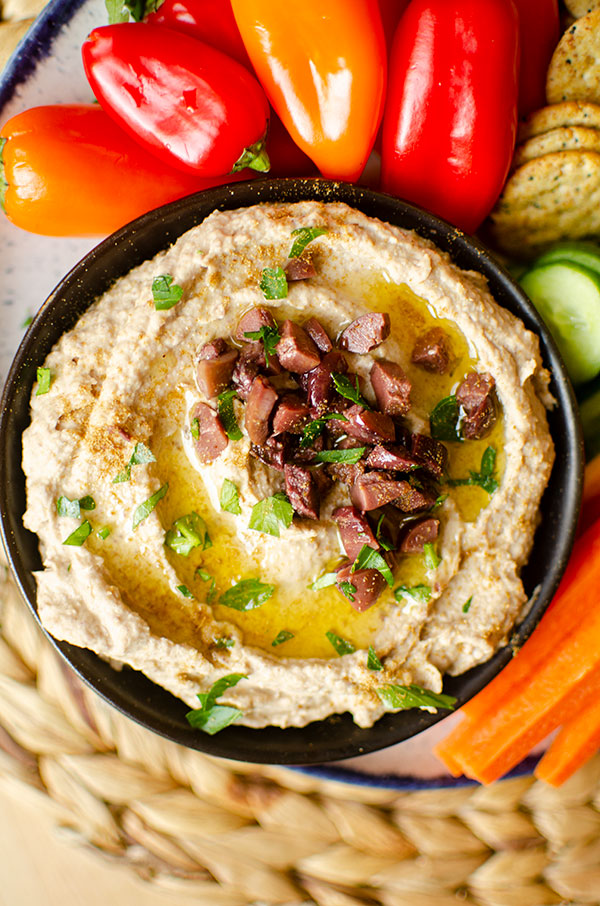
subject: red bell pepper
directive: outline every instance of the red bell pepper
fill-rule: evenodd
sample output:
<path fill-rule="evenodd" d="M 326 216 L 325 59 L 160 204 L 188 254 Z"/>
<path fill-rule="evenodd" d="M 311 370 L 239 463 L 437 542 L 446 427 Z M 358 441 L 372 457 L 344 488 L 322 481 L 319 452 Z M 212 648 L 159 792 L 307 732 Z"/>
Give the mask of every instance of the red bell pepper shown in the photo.
<path fill-rule="evenodd" d="M 248 170 L 224 177 L 208 179 L 190 175 L 164 165 L 129 137 L 96 105 L 49 105 L 29 109 L 12 117 L 0 129 L 2 201 L 7 217 L 17 226 L 34 233 L 57 236 L 105 236 L 153 208 L 211 186 L 247 178 L 253 172 Z"/>
<path fill-rule="evenodd" d="M 232 11 L 230 0 L 163 0 L 158 9 L 146 16 L 145 21 L 150 24 L 159 25 L 187 33 L 222 51 L 247 67 L 251 69 L 251 65 Z"/>
<path fill-rule="evenodd" d="M 546 101 L 545 87 L 547 70 L 551 57 L 560 37 L 560 17 L 558 0 L 515 0 L 518 9 L 520 24 L 521 55 L 519 85 L 519 116 L 524 117 L 532 111 L 545 105 Z"/>
<path fill-rule="evenodd" d="M 514 0 L 412 0 L 401 19 L 395 35 L 390 63 L 389 85 L 383 124 L 382 183 L 384 190 L 428 208 L 468 232 L 473 232 L 493 207 L 508 173 L 516 138 L 519 52 L 519 20 Z"/>
<path fill-rule="evenodd" d="M 289 5 L 271 0 L 232 0 L 233 11 L 252 64 L 273 106 L 295 142 L 313 161 L 325 177 L 355 181 L 361 174 L 373 145 L 381 117 L 386 82 L 386 59 L 385 42 L 377 0 L 301 0 L 290 13 Z"/>
<path fill-rule="evenodd" d="M 268 170 L 268 158 L 264 148 L 269 112 L 268 102 L 255 77 L 243 66 L 220 51 L 188 35 L 159 26 L 142 23 L 122 23 L 94 29 L 81 48 L 87 78 L 102 108 L 126 131 L 149 151 L 168 164 L 205 177 L 218 176 L 247 167 L 263 171 Z"/>

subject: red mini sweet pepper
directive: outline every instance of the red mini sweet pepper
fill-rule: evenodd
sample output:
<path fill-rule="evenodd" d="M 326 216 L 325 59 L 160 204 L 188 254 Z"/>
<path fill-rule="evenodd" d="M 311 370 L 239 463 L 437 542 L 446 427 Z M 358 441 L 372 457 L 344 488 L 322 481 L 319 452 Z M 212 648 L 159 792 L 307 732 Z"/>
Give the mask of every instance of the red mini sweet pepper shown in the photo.
<path fill-rule="evenodd" d="M 247 167 L 266 172 L 269 165 L 265 144 L 269 113 L 268 101 L 256 78 L 240 63 L 213 47 L 190 36 L 164 27 L 139 22 L 115 24 L 94 29 L 81 48 L 86 74 L 96 97 L 105 111 L 131 136 L 167 164 L 207 177 L 223 175 Z"/>
<path fill-rule="evenodd" d="M 221 50 L 247 67 L 252 68 L 232 11 L 230 0 L 163 0 L 158 8 L 144 17 L 147 23 L 171 28 L 178 31 L 182 31 Z"/>
<path fill-rule="evenodd" d="M 382 159 L 382 185 L 384 190 L 430 209 L 467 232 L 474 232 L 492 208 L 508 174 L 516 137 L 519 53 L 519 20 L 514 0 L 412 0 L 400 20 L 393 43 L 383 126 Z"/>

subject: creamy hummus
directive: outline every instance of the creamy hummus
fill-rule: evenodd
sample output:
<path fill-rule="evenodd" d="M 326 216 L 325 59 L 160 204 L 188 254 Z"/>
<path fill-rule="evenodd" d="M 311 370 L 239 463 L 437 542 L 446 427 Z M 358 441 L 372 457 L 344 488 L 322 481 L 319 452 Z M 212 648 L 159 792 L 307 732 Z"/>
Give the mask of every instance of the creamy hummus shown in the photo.
<path fill-rule="evenodd" d="M 23 438 L 23 460 L 27 481 L 26 526 L 39 536 L 44 568 L 37 575 L 39 616 L 50 634 L 137 669 L 193 707 L 218 678 L 236 672 L 246 676 L 218 700 L 241 709 L 240 723 L 250 726 L 300 726 L 333 713 L 351 712 L 359 726 L 371 726 L 387 709 L 376 690 L 384 684 L 415 684 L 435 692 L 441 690 L 443 673 L 458 674 L 488 659 L 506 639 L 527 598 L 518 574 L 532 547 L 540 502 L 554 456 L 544 411 L 551 403 L 536 337 L 493 300 L 481 275 L 459 270 L 428 241 L 342 205 L 305 202 L 214 213 L 169 248 L 116 282 L 57 344 L 43 365 L 51 374 L 50 391 L 32 397 L 32 421 Z M 278 320 L 317 317 L 332 338 L 358 316 L 371 310 L 390 313 L 391 335 L 369 356 L 349 354 L 353 371 L 367 378 L 374 357 L 398 362 L 412 381 L 412 407 L 405 420 L 412 431 L 428 432 L 430 411 L 472 370 L 494 376 L 500 416 L 489 437 L 449 444 L 448 476 L 460 479 L 479 469 L 484 450 L 494 447 L 494 492 L 475 485 L 445 486 L 435 509 L 441 523 L 435 559 L 414 553 L 396 558 L 393 581 L 374 606 L 359 614 L 335 587 L 311 588 L 316 579 L 335 569 L 343 554 L 332 511 L 350 502 L 348 487 L 338 482 L 323 499 L 319 521 L 297 518 L 277 537 L 248 527 L 254 505 L 283 488 L 281 474 L 251 456 L 240 402 L 233 403 L 244 435 L 208 465 L 198 461 L 191 423 L 194 406 L 204 400 L 195 380 L 196 355 L 203 344 L 216 337 L 232 337 L 241 315 L 254 306 L 267 306 Z M 290 284 L 286 299 L 266 300 L 260 285 L 263 269 L 285 266 L 294 229 L 319 226 L 327 230 L 308 246 L 317 276 Z M 453 346 L 450 372 L 432 375 L 410 362 L 414 338 L 433 325 L 442 326 Z M 202 517 L 213 546 L 198 545 L 185 556 L 164 543 L 175 521 L 193 512 Z M 256 609 L 238 611 L 219 603 L 227 589 L 248 578 L 273 586 L 271 597 Z M 152 292 L 153 279 L 167 274 L 182 291 L 181 299 L 168 310 L 156 310 Z M 219 501 L 226 478 L 238 488 L 239 512 L 223 510 Z M 64 516 L 56 502 L 62 497 L 71 501 L 91 498 L 95 508 Z M 81 544 L 64 542 L 87 521 L 90 532 Z M 350 642 L 350 653 L 339 655 L 326 633 Z M 383 670 L 368 669 L 368 648 L 377 654 Z M 396 591 L 400 587 L 429 589 L 427 594 Z M 152 453 L 131 461 L 135 448 Z M 285 642 L 272 644 L 283 629 Z"/>

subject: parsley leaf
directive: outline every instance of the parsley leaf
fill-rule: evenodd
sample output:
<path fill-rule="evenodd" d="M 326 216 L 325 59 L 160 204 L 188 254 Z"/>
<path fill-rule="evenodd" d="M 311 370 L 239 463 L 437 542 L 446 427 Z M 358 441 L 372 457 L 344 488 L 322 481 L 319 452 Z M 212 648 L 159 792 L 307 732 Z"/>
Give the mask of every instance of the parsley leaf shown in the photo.
<path fill-rule="evenodd" d="M 241 514 L 241 508 L 239 500 L 239 494 L 238 489 L 234 482 L 227 478 L 225 478 L 223 483 L 220 495 L 220 506 L 222 510 L 237 515 Z"/>
<path fill-rule="evenodd" d="M 370 406 L 360 392 L 358 375 L 355 376 L 355 386 L 346 375 L 337 373 L 332 373 L 332 378 L 337 391 L 342 396 L 350 400 L 366 409 L 370 409 Z"/>
<path fill-rule="evenodd" d="M 272 647 L 275 647 L 293 638 L 295 634 L 287 630 L 281 630 L 271 644 Z"/>
<path fill-rule="evenodd" d="M 321 575 L 312 583 L 307 587 L 312 590 L 317 591 L 336 584 L 337 578 L 337 572 L 329 572 Z"/>
<path fill-rule="evenodd" d="M 38 396 L 48 393 L 51 385 L 52 379 L 51 371 L 49 368 L 37 367 L 37 380 L 38 384 L 35 395 Z"/>
<path fill-rule="evenodd" d="M 288 287 L 286 275 L 282 267 L 268 268 L 263 269 L 260 282 L 260 287 L 266 300 L 276 300 L 286 298 L 288 293 Z"/>
<path fill-rule="evenodd" d="M 326 234 L 328 230 L 322 227 L 304 227 L 292 230 L 291 235 L 297 237 L 293 243 L 288 256 L 290 258 L 300 257 L 309 243 L 320 236 Z"/>
<path fill-rule="evenodd" d="M 156 310 L 167 310 L 171 308 L 181 300 L 183 292 L 182 287 L 172 281 L 175 279 L 170 275 L 165 274 L 154 278 L 152 284 L 152 292 L 154 304 Z"/>
<path fill-rule="evenodd" d="M 276 348 L 281 338 L 279 330 L 277 326 L 266 325 L 262 325 L 258 331 L 250 331 L 244 332 L 244 336 L 249 339 L 256 341 L 262 341 L 265 354 L 265 360 L 267 367 L 269 364 L 269 357 L 276 355 Z"/>
<path fill-rule="evenodd" d="M 369 646 L 368 650 L 367 663 L 367 669 L 374 671 L 381 671 L 383 667 L 379 658 L 377 655 L 373 646 Z"/>
<path fill-rule="evenodd" d="M 388 586 L 392 587 L 394 581 L 392 572 L 388 564 L 380 553 L 369 546 L 365 544 L 361 549 L 357 557 L 352 566 L 351 571 L 353 573 L 358 569 L 375 569 L 383 576 Z"/>
<path fill-rule="evenodd" d="M 432 591 L 431 587 L 423 584 L 410 587 L 403 585 L 400 586 L 394 590 L 394 596 L 399 603 L 403 600 L 414 601 L 420 603 L 425 603 L 429 601 Z"/>
<path fill-rule="evenodd" d="M 280 538 L 280 524 L 289 529 L 293 518 L 294 511 L 286 494 L 282 492 L 278 492 L 274 495 L 263 499 L 253 506 L 249 525 L 249 529 L 257 530 Z"/>
<path fill-rule="evenodd" d="M 498 482 L 493 476 L 496 459 L 496 449 L 492 446 L 488 446 L 483 453 L 479 472 L 471 471 L 468 478 L 458 479 L 448 479 L 447 484 L 453 487 L 460 486 L 479 486 L 491 495 L 498 489 Z"/>
<path fill-rule="evenodd" d="M 378 523 L 376 529 L 376 538 L 383 550 L 388 551 L 392 551 L 396 549 L 392 543 L 390 539 L 383 535 L 382 526 L 383 521 L 385 518 L 385 514 L 382 514 L 379 518 Z"/>
<path fill-rule="evenodd" d="M 242 580 L 230 588 L 221 595 L 218 603 L 224 606 L 240 611 L 247 611 L 255 609 L 261 606 L 272 597 L 275 589 L 273 585 L 266 584 L 255 578 Z"/>
<path fill-rule="evenodd" d="M 216 580 L 209 572 L 201 567 L 198 567 L 195 572 L 195 575 L 204 582 L 209 582 L 211 583 L 206 596 L 206 603 L 211 603 L 216 595 Z"/>
<path fill-rule="evenodd" d="M 441 558 L 438 556 L 434 546 L 431 542 L 429 542 L 424 544 L 423 549 L 424 557 L 426 568 L 432 570 L 437 569 L 441 562 Z"/>
<path fill-rule="evenodd" d="M 415 708 L 437 711 L 438 708 L 453 710 L 456 700 L 453 696 L 431 692 L 415 684 L 408 685 L 386 684 L 376 689 L 377 694 L 390 711 L 405 710 Z"/>
<path fill-rule="evenodd" d="M 201 704 L 199 708 L 189 711 L 185 716 L 192 727 L 213 735 L 240 718 L 243 712 L 236 708 L 216 704 L 216 700 L 228 689 L 236 685 L 241 679 L 246 678 L 246 674 L 230 674 L 215 682 L 208 693 L 197 693 Z"/>
<path fill-rule="evenodd" d="M 106 538 L 111 534 L 111 530 L 108 526 L 104 526 L 98 530 L 97 533 L 98 537 L 102 540 L 106 540 Z"/>
<path fill-rule="evenodd" d="M 199 419 L 196 417 L 191 420 L 190 426 L 190 432 L 193 439 L 198 440 L 200 436 Z"/>
<path fill-rule="evenodd" d="M 235 441 L 240 440 L 243 436 L 236 419 L 233 405 L 233 401 L 237 398 L 236 390 L 227 390 L 218 395 L 218 413 L 225 432 L 230 439 Z"/>
<path fill-rule="evenodd" d="M 350 642 L 331 631 L 324 633 L 333 647 L 340 656 L 353 653 L 355 650 L 355 646 Z"/>
<path fill-rule="evenodd" d="M 63 545 L 81 546 L 92 532 L 92 525 L 86 520 L 63 541 Z"/>
<path fill-rule="evenodd" d="M 193 594 L 187 586 L 182 584 L 177 586 L 177 589 L 184 597 L 189 598 L 193 598 L 194 596 Z"/>
<path fill-rule="evenodd" d="M 356 464 L 364 454 L 366 446 L 353 448 L 326 450 L 316 452 L 314 458 L 316 462 Z"/>
<path fill-rule="evenodd" d="M 467 601 L 463 604 L 462 608 L 462 612 L 466 614 L 467 613 L 469 612 L 473 598 L 472 594 Z"/>
<path fill-rule="evenodd" d="M 175 520 L 172 526 L 166 533 L 164 544 L 180 555 L 187 557 L 192 550 L 198 547 L 204 550 L 211 545 L 206 524 L 200 515 L 194 511 Z"/>
<path fill-rule="evenodd" d="M 56 506 L 58 515 L 64 517 L 79 518 L 81 507 L 78 499 L 70 500 L 65 496 L 61 496 L 57 499 Z"/>
<path fill-rule="evenodd" d="M 460 407 L 455 395 L 451 395 L 446 397 L 439 401 L 430 414 L 430 430 L 432 438 L 443 441 L 453 441 L 462 442 L 463 440 L 460 431 Z"/>
<path fill-rule="evenodd" d="M 135 446 L 129 461 L 124 471 L 120 473 L 113 479 L 113 483 L 118 483 L 130 480 L 132 468 L 135 465 L 145 464 L 156 461 L 154 456 L 150 450 L 141 442 L 137 442 Z"/>
<path fill-rule="evenodd" d="M 225 637 L 220 637 L 215 640 L 216 647 L 220 649 L 231 648 L 235 646 L 235 640 L 231 638 Z"/>
<path fill-rule="evenodd" d="M 80 508 L 87 511 L 93 510 L 96 508 L 96 504 L 94 498 L 89 495 L 87 495 L 79 499 Z"/>
<path fill-rule="evenodd" d="M 346 580 L 339 583 L 338 587 L 341 592 L 352 602 L 355 600 L 354 595 L 356 594 L 357 590 L 356 586 Z"/>
<path fill-rule="evenodd" d="M 300 442 L 300 447 L 305 448 L 311 445 L 318 436 L 320 436 L 328 420 L 338 420 L 347 421 L 348 419 L 343 414 L 337 413 L 332 413 L 320 417 L 307 424 L 303 430 Z"/>
<path fill-rule="evenodd" d="M 168 490 L 168 483 L 166 483 L 161 487 L 149 498 L 140 504 L 136 509 L 133 516 L 132 525 L 132 529 L 135 530 L 139 525 L 143 521 L 148 517 L 160 500 L 164 497 Z"/>

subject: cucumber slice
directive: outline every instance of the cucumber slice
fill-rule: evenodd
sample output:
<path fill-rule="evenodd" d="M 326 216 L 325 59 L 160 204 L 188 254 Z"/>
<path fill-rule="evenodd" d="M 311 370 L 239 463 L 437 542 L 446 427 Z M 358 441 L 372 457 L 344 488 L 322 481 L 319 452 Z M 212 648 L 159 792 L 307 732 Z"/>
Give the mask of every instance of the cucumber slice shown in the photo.
<path fill-rule="evenodd" d="M 560 351 L 573 384 L 580 384 L 595 377 L 600 371 L 600 274 L 580 265 L 563 261 L 534 267 L 521 278 L 520 283 L 550 330 Z"/>
<path fill-rule="evenodd" d="M 578 264 L 600 274 L 600 247 L 596 244 L 592 242 L 578 241 L 569 242 L 559 243 L 537 258 L 535 262 L 535 267 L 557 262 L 573 263 Z"/>

